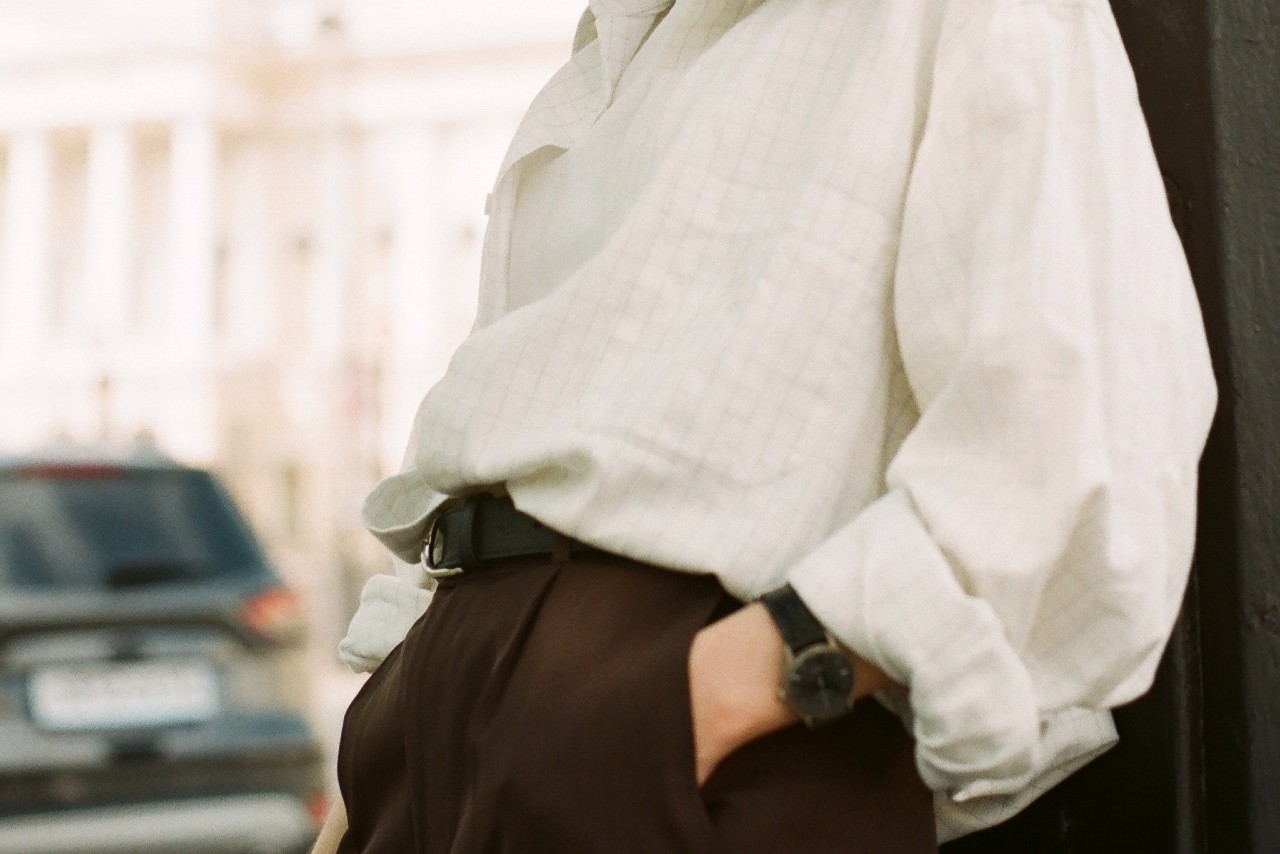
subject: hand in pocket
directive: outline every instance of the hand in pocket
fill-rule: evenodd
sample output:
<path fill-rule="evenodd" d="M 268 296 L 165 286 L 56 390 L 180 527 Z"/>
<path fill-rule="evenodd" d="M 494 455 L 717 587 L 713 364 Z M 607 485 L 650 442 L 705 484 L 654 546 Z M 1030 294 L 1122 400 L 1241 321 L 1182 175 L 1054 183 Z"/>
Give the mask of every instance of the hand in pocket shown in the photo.
<path fill-rule="evenodd" d="M 702 786 L 725 757 L 746 743 L 797 721 L 796 715 L 777 695 L 785 661 L 783 642 L 763 605 L 752 603 L 700 630 L 691 644 L 688 663 L 691 709 L 697 781 Z"/>

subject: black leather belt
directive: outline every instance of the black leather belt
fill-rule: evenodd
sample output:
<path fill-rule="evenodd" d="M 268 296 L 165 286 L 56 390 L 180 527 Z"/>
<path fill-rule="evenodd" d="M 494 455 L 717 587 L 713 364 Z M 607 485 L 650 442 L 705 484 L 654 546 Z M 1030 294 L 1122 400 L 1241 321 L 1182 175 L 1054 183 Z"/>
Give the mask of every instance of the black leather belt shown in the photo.
<path fill-rule="evenodd" d="M 431 525 L 421 560 L 424 571 L 431 577 L 440 578 L 483 567 L 492 561 L 508 558 L 552 555 L 561 550 L 566 554 L 598 553 L 597 549 L 558 533 L 515 508 L 510 498 L 479 494 L 438 513 Z"/>

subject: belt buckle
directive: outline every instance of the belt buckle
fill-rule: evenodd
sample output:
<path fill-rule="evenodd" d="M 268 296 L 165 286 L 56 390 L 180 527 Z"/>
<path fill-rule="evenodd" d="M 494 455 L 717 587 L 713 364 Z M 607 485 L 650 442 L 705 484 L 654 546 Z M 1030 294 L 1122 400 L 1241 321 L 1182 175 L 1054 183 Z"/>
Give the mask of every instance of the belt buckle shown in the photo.
<path fill-rule="evenodd" d="M 440 517 L 438 513 L 430 526 L 427 539 L 420 556 L 419 565 L 426 576 L 434 580 L 455 576 L 464 572 L 462 567 L 439 567 L 438 562 L 444 558 L 444 544 L 440 530 Z"/>

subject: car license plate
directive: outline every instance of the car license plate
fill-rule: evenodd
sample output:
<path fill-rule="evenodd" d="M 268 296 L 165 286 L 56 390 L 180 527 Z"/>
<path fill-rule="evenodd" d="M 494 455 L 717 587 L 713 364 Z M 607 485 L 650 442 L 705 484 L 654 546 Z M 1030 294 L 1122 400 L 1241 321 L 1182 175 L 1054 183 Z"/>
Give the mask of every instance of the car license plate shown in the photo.
<path fill-rule="evenodd" d="M 198 661 L 153 661 L 49 667 L 37 670 L 30 675 L 29 693 L 32 716 L 36 723 L 50 729 L 77 730 L 160 726 L 204 721 L 217 713 L 220 703 L 216 673 L 210 663 Z"/>

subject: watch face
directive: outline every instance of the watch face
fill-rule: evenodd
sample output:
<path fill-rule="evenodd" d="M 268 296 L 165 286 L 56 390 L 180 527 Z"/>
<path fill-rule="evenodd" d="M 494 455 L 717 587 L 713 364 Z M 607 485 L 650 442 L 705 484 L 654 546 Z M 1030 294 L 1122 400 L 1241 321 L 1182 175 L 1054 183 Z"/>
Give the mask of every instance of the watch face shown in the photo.
<path fill-rule="evenodd" d="M 811 725 L 822 723 L 841 717 L 851 709 L 854 675 L 849 660 L 836 648 L 823 644 L 803 650 L 793 661 L 787 675 L 785 686 L 786 699 L 795 711 Z"/>

